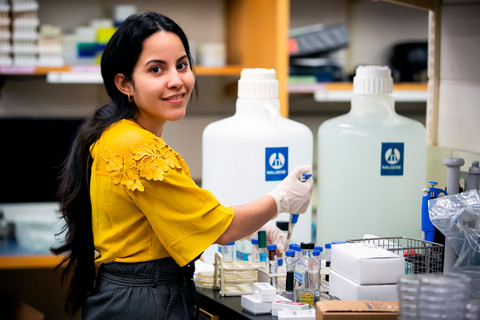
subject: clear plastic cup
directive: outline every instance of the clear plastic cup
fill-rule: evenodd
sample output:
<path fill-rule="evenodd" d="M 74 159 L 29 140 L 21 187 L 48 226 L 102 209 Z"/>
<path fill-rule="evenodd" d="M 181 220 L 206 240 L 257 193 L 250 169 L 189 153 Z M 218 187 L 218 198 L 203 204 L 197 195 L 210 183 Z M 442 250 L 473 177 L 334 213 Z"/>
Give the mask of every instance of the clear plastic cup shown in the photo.
<path fill-rule="evenodd" d="M 427 320 L 441 319 L 458 320 L 464 320 L 465 311 L 469 295 L 468 291 L 470 283 L 470 278 L 466 275 L 456 273 L 421 275 L 417 295 L 417 311 L 418 319 Z"/>
<path fill-rule="evenodd" d="M 457 268 L 456 272 L 467 275 L 471 280 L 469 293 L 470 295 L 470 299 L 480 300 L 480 268 L 479 264 L 474 266 L 466 266 Z"/>
<path fill-rule="evenodd" d="M 399 277 L 397 281 L 397 287 L 399 303 L 399 320 L 417 320 L 417 293 L 420 280 L 420 276 L 416 274 L 406 274 Z"/>

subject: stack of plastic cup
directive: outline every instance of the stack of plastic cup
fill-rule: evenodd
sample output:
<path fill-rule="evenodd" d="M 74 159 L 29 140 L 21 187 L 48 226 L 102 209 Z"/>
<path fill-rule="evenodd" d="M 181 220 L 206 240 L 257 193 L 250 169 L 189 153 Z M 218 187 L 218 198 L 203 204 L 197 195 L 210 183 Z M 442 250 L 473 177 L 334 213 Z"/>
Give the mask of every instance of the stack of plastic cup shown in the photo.
<path fill-rule="evenodd" d="M 397 283 L 397 287 L 399 303 L 399 320 L 417 320 L 417 294 L 420 278 L 418 274 L 406 274 L 399 277 Z"/>
<path fill-rule="evenodd" d="M 471 299 L 467 304 L 465 313 L 464 320 L 480 320 L 480 300 L 476 299 Z"/>
<path fill-rule="evenodd" d="M 456 271 L 459 273 L 467 275 L 471 280 L 469 294 L 470 292 L 470 299 L 473 299 L 480 300 L 480 265 L 475 265 L 477 266 L 467 266 L 459 267 Z"/>
<path fill-rule="evenodd" d="M 417 294 L 417 313 L 418 319 L 427 320 L 445 319 L 452 320 L 464 320 L 467 303 L 469 299 L 469 294 L 470 278 L 463 274 L 453 273 L 447 274 L 430 274 L 421 276 Z"/>

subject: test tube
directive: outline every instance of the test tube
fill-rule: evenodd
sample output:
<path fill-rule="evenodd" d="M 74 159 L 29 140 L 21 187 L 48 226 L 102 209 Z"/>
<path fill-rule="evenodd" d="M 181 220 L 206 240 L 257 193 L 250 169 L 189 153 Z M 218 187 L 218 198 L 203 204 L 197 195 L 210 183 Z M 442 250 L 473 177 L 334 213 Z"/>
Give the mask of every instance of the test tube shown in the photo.
<path fill-rule="evenodd" d="M 276 275 L 278 272 L 278 259 L 276 251 L 277 251 L 277 246 L 274 244 L 267 246 L 268 252 L 268 260 L 270 280 L 270 284 L 277 289 L 278 285 L 278 276 Z"/>

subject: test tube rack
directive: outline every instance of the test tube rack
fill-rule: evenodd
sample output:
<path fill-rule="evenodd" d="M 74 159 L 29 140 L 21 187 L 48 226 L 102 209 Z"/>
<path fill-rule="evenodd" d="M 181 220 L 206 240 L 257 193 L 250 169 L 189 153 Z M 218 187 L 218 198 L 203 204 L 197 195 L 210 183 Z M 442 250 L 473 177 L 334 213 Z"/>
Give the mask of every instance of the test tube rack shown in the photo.
<path fill-rule="evenodd" d="M 232 296 L 251 295 L 253 292 L 253 284 L 258 279 L 256 266 L 245 261 L 228 262 L 224 262 L 223 255 L 220 253 L 215 253 L 214 274 L 213 290 L 219 290 L 220 296 Z"/>

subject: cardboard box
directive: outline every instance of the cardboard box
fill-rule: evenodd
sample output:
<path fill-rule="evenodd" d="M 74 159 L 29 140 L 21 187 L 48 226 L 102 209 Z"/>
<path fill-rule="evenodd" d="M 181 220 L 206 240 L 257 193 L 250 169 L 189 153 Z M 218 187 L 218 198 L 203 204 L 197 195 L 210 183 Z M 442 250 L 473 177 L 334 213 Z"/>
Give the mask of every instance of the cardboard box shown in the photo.
<path fill-rule="evenodd" d="M 329 283 L 329 294 L 341 300 L 363 300 L 386 301 L 398 301 L 397 284 L 385 284 L 365 285 L 361 285 L 339 274 L 334 271 L 330 270 Z"/>
<path fill-rule="evenodd" d="M 331 264 L 330 269 L 361 285 L 370 284 L 392 284 L 396 283 L 399 276 L 405 273 L 405 263 L 404 258 L 397 255 L 387 250 L 370 243 L 346 243 L 332 246 L 331 253 Z"/>
<path fill-rule="evenodd" d="M 387 302 L 373 301 L 359 301 L 361 300 L 351 301 L 330 300 L 328 301 L 320 301 L 316 303 L 316 320 L 398 320 L 398 302 L 394 301 Z"/>

